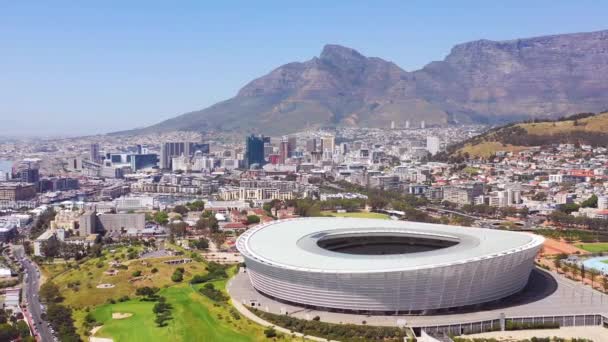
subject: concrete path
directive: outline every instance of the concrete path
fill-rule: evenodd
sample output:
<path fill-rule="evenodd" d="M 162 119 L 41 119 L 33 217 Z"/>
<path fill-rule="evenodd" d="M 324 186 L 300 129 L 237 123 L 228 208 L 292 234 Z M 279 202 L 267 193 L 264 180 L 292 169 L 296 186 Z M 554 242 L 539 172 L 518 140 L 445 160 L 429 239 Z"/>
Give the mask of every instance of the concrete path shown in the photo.
<path fill-rule="evenodd" d="M 292 332 L 287 329 L 283 328 L 264 320 L 256 315 L 250 311 L 242 304 L 234 300 L 231 300 L 232 305 L 243 315 L 252 321 L 263 326 L 270 327 L 274 327 L 278 331 L 290 336 L 292 335 Z M 305 335 L 297 332 L 293 332 L 294 335 L 298 337 L 303 337 L 308 340 L 314 341 L 325 342 L 338 342 L 340 341 L 328 340 L 328 339 Z"/>

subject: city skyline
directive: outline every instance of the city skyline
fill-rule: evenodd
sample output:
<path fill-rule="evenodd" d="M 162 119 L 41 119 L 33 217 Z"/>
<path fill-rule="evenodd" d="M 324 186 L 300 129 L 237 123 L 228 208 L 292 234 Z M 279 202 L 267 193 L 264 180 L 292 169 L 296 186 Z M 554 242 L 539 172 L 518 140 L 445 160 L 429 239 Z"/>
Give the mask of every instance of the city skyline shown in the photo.
<path fill-rule="evenodd" d="M 182 7 L 144 3 L 94 5 L 76 8 L 66 3 L 49 5 L 15 4 L 2 5 L 6 18 L 0 24 L 0 32 L 11 38 L 2 42 L 4 53 L 0 71 L 4 76 L 0 86 L 0 134 L 12 136 L 65 135 L 69 136 L 103 133 L 146 126 L 185 112 L 201 109 L 232 96 L 247 82 L 285 63 L 304 60 L 318 54 L 324 44 L 334 43 L 352 47 L 370 56 L 377 56 L 394 62 L 409 71 L 421 68 L 429 61 L 444 59 L 452 45 L 478 39 L 502 40 L 570 32 L 604 30 L 603 15 L 605 5 L 538 2 L 534 4 L 515 2 L 503 7 L 470 1 L 456 5 L 445 3 L 433 6 L 416 3 L 383 2 L 372 7 L 363 4 L 338 3 L 327 8 L 318 2 L 303 7 L 286 9 L 273 1 L 252 7 L 245 3 L 226 5 L 207 5 L 187 4 Z M 249 30 L 234 30 L 229 27 L 237 24 Z M 585 21 L 569 19 L 583 16 Z"/>

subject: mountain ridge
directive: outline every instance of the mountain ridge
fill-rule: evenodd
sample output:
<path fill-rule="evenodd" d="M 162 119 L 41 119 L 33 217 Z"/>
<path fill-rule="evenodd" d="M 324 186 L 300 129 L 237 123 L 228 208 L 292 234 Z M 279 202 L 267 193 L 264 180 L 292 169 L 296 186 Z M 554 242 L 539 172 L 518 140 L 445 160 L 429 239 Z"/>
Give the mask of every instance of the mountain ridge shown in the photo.
<path fill-rule="evenodd" d="M 153 132 L 175 130 L 254 132 L 270 134 L 286 134 L 306 128 L 344 126 L 387 127 L 393 120 L 399 127 L 409 120 L 413 127 L 424 120 L 429 125 L 480 122 L 492 123 L 509 122 L 532 118 L 553 118 L 574 112 L 596 112 L 606 109 L 608 82 L 604 81 L 608 73 L 608 30 L 587 33 L 576 33 L 497 41 L 483 39 L 455 45 L 443 60 L 430 62 L 421 69 L 407 72 L 394 63 L 378 57 L 366 57 L 354 49 L 334 44 L 326 44 L 318 56 L 303 62 L 287 63 L 245 84 L 234 97 L 198 111 L 193 111 L 146 128 L 129 132 Z"/>

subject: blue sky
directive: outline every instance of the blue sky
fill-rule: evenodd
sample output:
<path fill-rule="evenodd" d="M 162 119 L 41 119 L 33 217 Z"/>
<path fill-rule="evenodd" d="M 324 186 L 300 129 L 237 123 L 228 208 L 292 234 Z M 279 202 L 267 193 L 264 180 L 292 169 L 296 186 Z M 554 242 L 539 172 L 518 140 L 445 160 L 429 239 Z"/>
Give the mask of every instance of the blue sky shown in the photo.
<path fill-rule="evenodd" d="M 74 135 L 99 133 L 145 126 L 182 113 L 203 108 L 234 95 L 245 83 L 287 62 L 307 60 L 319 54 L 324 44 L 335 43 L 351 47 L 368 56 L 377 56 L 394 62 L 406 70 L 415 70 L 434 60 L 442 60 L 454 44 L 482 38 L 496 40 L 519 38 L 549 34 L 590 31 L 608 29 L 608 3 L 597 1 L 380 1 L 209 1 L 4 1 L 0 2 L 0 135 Z"/>

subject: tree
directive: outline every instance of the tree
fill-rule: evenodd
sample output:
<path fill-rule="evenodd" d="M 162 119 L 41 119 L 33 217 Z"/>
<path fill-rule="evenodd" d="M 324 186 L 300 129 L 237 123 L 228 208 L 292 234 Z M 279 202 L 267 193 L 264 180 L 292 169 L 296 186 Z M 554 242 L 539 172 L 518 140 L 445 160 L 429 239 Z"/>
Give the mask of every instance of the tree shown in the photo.
<path fill-rule="evenodd" d="M 209 241 L 206 239 L 202 237 L 197 240 L 192 241 L 192 239 L 189 243 L 191 247 L 203 250 L 205 250 L 209 248 Z"/>
<path fill-rule="evenodd" d="M 171 278 L 172 281 L 175 282 L 181 282 L 183 279 L 183 273 L 177 270 L 173 273 L 173 274 Z"/>
<path fill-rule="evenodd" d="M 580 204 L 582 207 L 591 208 L 597 208 L 598 202 L 598 197 L 594 194 Z"/>
<path fill-rule="evenodd" d="M 274 327 L 270 327 L 264 330 L 264 332 L 265 336 L 268 338 L 273 338 L 277 336 L 277 333 Z"/>
<path fill-rule="evenodd" d="M 184 222 L 177 222 L 169 224 L 169 227 L 171 234 L 180 237 L 184 236 L 186 233 L 188 225 Z"/>
<path fill-rule="evenodd" d="M 247 218 L 247 224 L 256 224 L 260 222 L 260 220 L 259 216 L 255 215 L 248 215 Z"/>
<path fill-rule="evenodd" d="M 202 211 L 204 208 L 204 202 L 201 200 L 197 200 L 187 204 L 187 207 L 192 211 Z"/>
<path fill-rule="evenodd" d="M 155 213 L 153 217 L 155 222 L 161 225 L 164 225 L 168 223 L 168 215 L 166 212 L 162 211 L 159 211 Z"/>
<path fill-rule="evenodd" d="M 57 239 L 56 238 L 52 238 L 45 241 L 42 243 L 41 250 L 42 254 L 46 257 L 52 258 L 57 257 L 60 255 L 61 242 Z"/>
<path fill-rule="evenodd" d="M 39 293 L 40 299 L 45 303 L 55 303 L 62 302 L 63 298 L 60 293 L 59 287 L 50 280 L 43 284 L 40 288 Z"/>
<path fill-rule="evenodd" d="M 608 292 L 608 276 L 604 276 L 602 279 L 602 285 L 605 292 Z"/>
<path fill-rule="evenodd" d="M 178 205 L 173 208 L 173 212 L 178 213 L 183 216 L 184 214 L 185 216 L 188 212 L 189 211 L 187 207 L 183 205 Z"/>
<path fill-rule="evenodd" d="M 7 323 L 3 323 L 5 324 L 0 324 L 0 341 L 11 341 L 19 337 L 19 331 L 11 325 Z"/>
<path fill-rule="evenodd" d="M 205 218 L 200 218 L 196 223 L 194 227 L 197 230 L 201 230 L 208 229 L 209 227 L 209 220 Z"/>
<path fill-rule="evenodd" d="M 19 320 L 15 325 L 15 327 L 21 337 L 24 338 L 28 336 L 30 336 L 30 330 L 28 325 L 27 324 L 24 320 Z"/>

